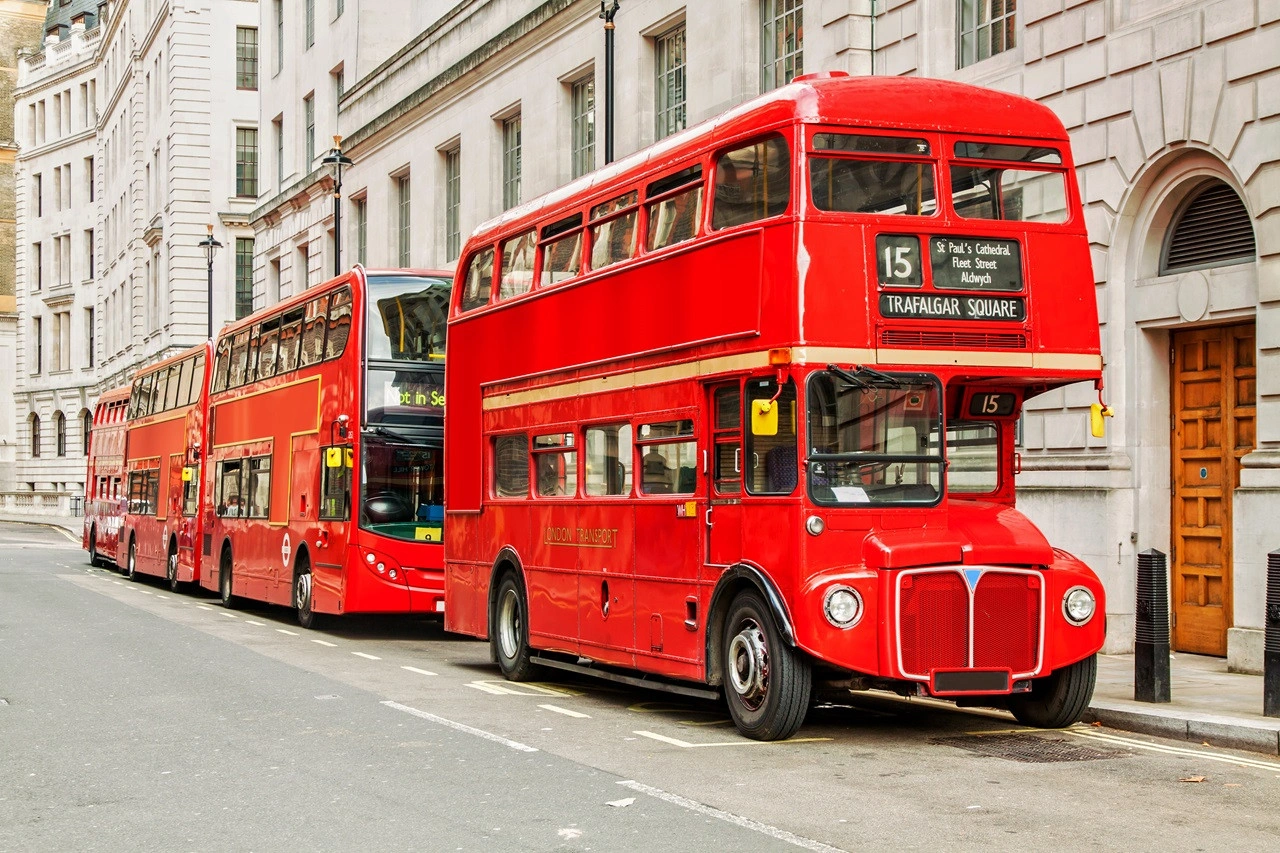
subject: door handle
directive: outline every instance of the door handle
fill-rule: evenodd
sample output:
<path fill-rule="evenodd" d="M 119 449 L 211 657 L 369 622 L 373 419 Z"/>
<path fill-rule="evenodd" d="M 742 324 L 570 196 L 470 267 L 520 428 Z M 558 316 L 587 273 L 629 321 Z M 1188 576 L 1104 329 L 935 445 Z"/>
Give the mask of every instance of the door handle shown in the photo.
<path fill-rule="evenodd" d="M 712 508 L 708 507 L 704 515 L 704 522 L 706 527 L 711 528 L 713 523 L 711 519 L 712 512 Z"/>

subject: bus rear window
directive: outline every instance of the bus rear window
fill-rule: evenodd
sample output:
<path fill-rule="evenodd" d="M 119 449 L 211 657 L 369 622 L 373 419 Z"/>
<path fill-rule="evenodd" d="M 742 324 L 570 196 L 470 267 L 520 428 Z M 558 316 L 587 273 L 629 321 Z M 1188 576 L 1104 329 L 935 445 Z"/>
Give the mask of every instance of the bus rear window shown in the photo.
<path fill-rule="evenodd" d="M 971 219 L 1009 220 L 1061 223 L 1068 219 L 1064 172 L 963 165 L 953 165 L 950 170 L 953 208 L 959 216 Z"/>
<path fill-rule="evenodd" d="M 1062 164 L 1062 157 L 1060 151 L 1051 147 L 961 141 L 954 145 L 955 158 L 994 160 L 1056 164 Z"/>
<path fill-rule="evenodd" d="M 926 156 L 930 154 L 930 147 L 927 140 L 919 138 L 884 136 L 874 136 L 846 133 L 815 133 L 813 139 L 813 148 L 818 151 L 835 151 L 853 153 L 869 153 L 873 154 Z"/>
<path fill-rule="evenodd" d="M 787 210 L 790 196 L 790 157 L 786 141 L 778 134 L 722 154 L 717 161 L 712 227 L 718 229 L 734 226 L 782 214 Z"/>

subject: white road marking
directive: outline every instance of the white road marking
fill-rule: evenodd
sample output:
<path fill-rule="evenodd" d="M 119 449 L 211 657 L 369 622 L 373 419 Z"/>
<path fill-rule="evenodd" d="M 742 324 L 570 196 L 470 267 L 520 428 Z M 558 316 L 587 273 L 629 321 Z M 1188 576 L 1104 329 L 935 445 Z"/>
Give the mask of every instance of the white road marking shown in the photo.
<path fill-rule="evenodd" d="M 693 743 L 644 730 L 636 730 L 633 734 L 684 748 L 731 747 L 746 746 L 779 746 L 789 744 L 832 741 L 832 738 L 793 738 L 783 741 L 759 741 L 743 739 L 739 741 L 703 743 Z"/>
<path fill-rule="evenodd" d="M 212 608 L 207 606 L 201 605 L 196 605 L 196 608 L 199 609 L 207 611 L 211 611 L 214 609 Z"/>
<path fill-rule="evenodd" d="M 322 640 L 318 639 L 312 639 L 312 642 L 323 646 L 330 647 L 336 647 L 337 644 Z"/>
<path fill-rule="evenodd" d="M 1087 739 L 1117 744 L 1133 748 L 1232 764 L 1280 773 L 1280 764 L 1266 761 L 1225 754 L 1152 743 L 1139 740 L 1086 729 L 1067 729 L 1068 733 Z"/>
<path fill-rule="evenodd" d="M 361 657 L 367 659 L 375 661 L 381 660 L 380 657 L 365 653 L 361 652 L 352 652 L 353 655 Z"/>
<path fill-rule="evenodd" d="M 589 715 L 550 704 L 541 704 L 537 707 L 550 711 L 574 718 L 590 719 Z"/>
<path fill-rule="evenodd" d="M 474 681 L 467 684 L 467 686 L 495 695 L 513 695 L 514 691 L 509 690 L 500 685 L 482 681 Z"/>
<path fill-rule="evenodd" d="M 261 627 L 265 625 L 265 623 L 253 620 L 249 620 L 245 619 L 247 625 L 248 624 Z"/>
<path fill-rule="evenodd" d="M 498 735 L 457 722 L 389 700 L 384 700 L 382 704 L 415 716 L 461 732 L 473 735 L 508 747 L 518 751 L 531 753 L 539 751 L 538 749 Z"/>
<path fill-rule="evenodd" d="M 151 591 L 147 590 L 138 590 L 143 594 L 149 595 L 153 595 L 155 594 Z"/>
<path fill-rule="evenodd" d="M 118 581 L 111 581 L 116 585 L 123 585 L 123 583 L 122 582 L 117 580 Z"/>
<path fill-rule="evenodd" d="M 278 631 L 277 632 L 291 636 L 299 636 L 299 633 L 284 629 L 278 628 L 274 630 Z"/>
<path fill-rule="evenodd" d="M 226 612 L 220 612 L 220 615 L 229 618 L 235 619 L 240 618 L 234 614 Z"/>
<path fill-rule="evenodd" d="M 502 680 L 478 680 L 467 684 L 473 688 L 497 695 L 544 696 L 563 697 L 583 694 L 575 691 L 560 690 L 529 682 L 513 683 Z"/>
<path fill-rule="evenodd" d="M 166 600 L 170 597 L 169 596 L 161 594 L 156 594 L 156 598 Z"/>
<path fill-rule="evenodd" d="M 411 666 L 406 665 L 401 667 L 402 669 L 422 675 L 427 676 L 436 676 L 437 673 Z"/>
<path fill-rule="evenodd" d="M 797 835 L 785 830 L 709 806 L 690 799 L 630 780 L 626 780 L 616 783 L 622 786 L 706 816 L 718 819 L 739 827 L 757 832 L 792 845 L 820 853 L 846 853 L 839 848 Z"/>

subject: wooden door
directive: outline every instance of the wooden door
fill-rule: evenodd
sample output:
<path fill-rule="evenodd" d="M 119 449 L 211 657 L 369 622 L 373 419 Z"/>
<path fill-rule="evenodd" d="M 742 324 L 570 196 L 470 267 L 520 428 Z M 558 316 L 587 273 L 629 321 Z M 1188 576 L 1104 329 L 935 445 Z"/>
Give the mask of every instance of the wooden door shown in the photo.
<path fill-rule="evenodd" d="M 1239 484 L 1240 459 L 1254 447 L 1255 405 L 1255 329 L 1253 324 L 1175 332 L 1172 341 L 1173 381 L 1172 489 L 1172 572 L 1174 617 L 1172 646 L 1177 651 L 1224 656 L 1227 650 L 1226 633 L 1232 622 L 1232 493 Z"/>

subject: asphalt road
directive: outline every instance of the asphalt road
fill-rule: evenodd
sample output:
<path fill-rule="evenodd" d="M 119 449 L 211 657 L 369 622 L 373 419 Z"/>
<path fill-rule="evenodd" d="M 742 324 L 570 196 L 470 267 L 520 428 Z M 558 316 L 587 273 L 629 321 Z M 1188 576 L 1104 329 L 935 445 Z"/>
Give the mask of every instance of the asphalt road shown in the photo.
<path fill-rule="evenodd" d="M 764 745 L 738 737 L 721 706 L 552 673 L 542 683 L 510 685 L 489 662 L 487 645 L 443 633 L 439 622 L 402 618 L 347 618 L 325 631 L 304 631 L 284 609 L 260 607 L 228 612 L 205 595 L 172 595 L 161 583 L 130 582 L 111 571 L 89 568 L 84 552 L 59 530 L 0 524 L 0 851 L 230 850 L 703 851 L 840 850 L 1260 850 L 1280 847 L 1280 760 L 1089 727 L 1046 733 L 1021 728 L 1007 715 L 866 695 L 815 709 L 796 739 Z"/>

